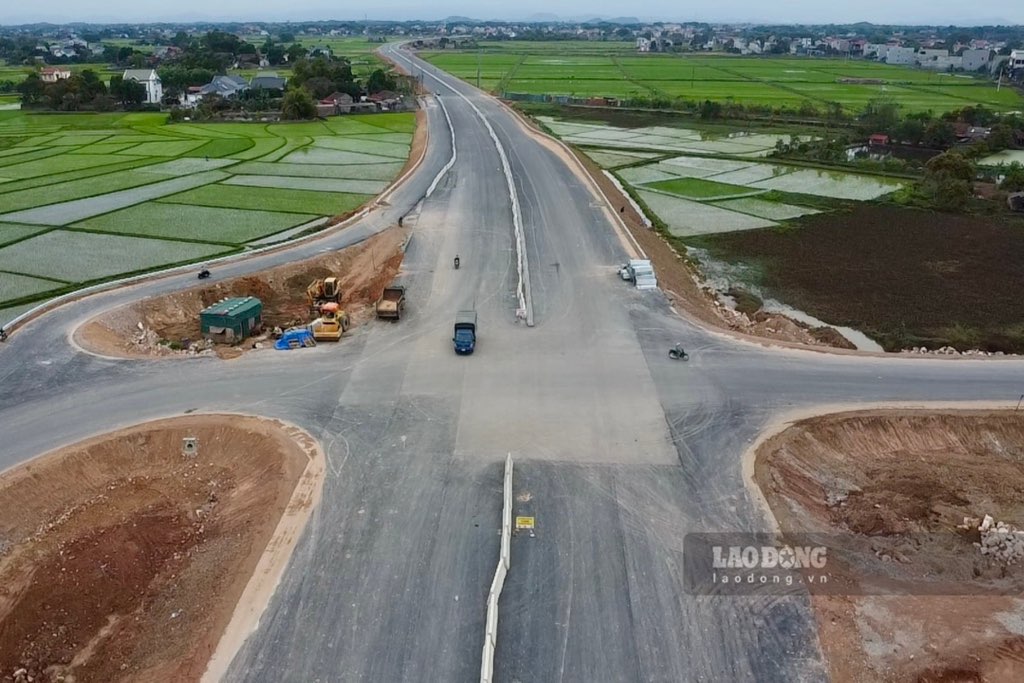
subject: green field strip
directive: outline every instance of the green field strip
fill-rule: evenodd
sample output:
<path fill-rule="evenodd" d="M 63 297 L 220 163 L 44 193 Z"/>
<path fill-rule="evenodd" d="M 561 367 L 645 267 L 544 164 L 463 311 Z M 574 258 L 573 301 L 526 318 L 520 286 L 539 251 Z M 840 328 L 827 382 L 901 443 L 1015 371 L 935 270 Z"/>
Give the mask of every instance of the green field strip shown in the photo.
<path fill-rule="evenodd" d="M 224 138 L 212 140 L 188 152 L 185 156 L 201 157 L 211 157 L 216 158 L 233 156 L 251 149 L 255 144 L 254 139 L 232 138 Z"/>
<path fill-rule="evenodd" d="M 528 58 L 528 55 L 522 54 L 520 58 L 504 75 L 495 86 L 500 92 L 507 88 L 508 83 L 514 78 Z"/>
<path fill-rule="evenodd" d="M 247 135 L 239 134 L 219 124 L 202 125 L 198 125 L 186 123 L 176 123 L 161 127 L 165 135 L 176 135 L 182 137 L 197 139 L 229 139 L 250 137 Z M 258 128 L 258 124 L 247 124 L 253 126 Z"/>
<path fill-rule="evenodd" d="M 764 195 L 767 190 L 754 187 L 740 187 L 736 193 L 725 195 L 682 195 L 677 191 L 672 191 L 656 186 L 654 182 L 644 185 L 636 185 L 636 189 L 642 189 L 650 193 L 655 193 L 659 195 L 665 195 L 668 197 L 674 197 L 692 202 L 707 203 L 717 202 L 723 200 L 735 200 Z M 662 180 L 661 182 L 675 182 L 675 180 Z"/>
<path fill-rule="evenodd" d="M 33 296 L 37 296 L 66 287 L 70 283 L 58 282 L 21 273 L 16 273 L 5 270 L 0 270 L 0 303 L 11 302 Z M 2 258 L 2 250 L 0 250 L 0 258 Z"/>
<path fill-rule="evenodd" d="M 652 94 L 667 98 L 667 95 L 659 89 L 644 83 L 630 75 L 623 67 L 619 59 L 614 57 L 613 56 L 612 62 L 615 66 L 623 78 L 628 81 L 641 88 L 647 89 Z"/>
<path fill-rule="evenodd" d="M 170 140 L 162 142 L 144 142 L 130 149 L 120 153 L 121 155 L 142 156 L 153 156 L 176 157 L 184 155 L 205 143 L 201 140 Z"/>
<path fill-rule="evenodd" d="M 79 232 L 64 230 L 55 230 L 0 249 L 0 270 L 10 270 L 35 277 L 49 277 L 56 271 L 71 282 L 84 283 L 122 274 L 143 271 L 171 264 L 206 258 L 226 251 L 225 246 Z"/>
<path fill-rule="evenodd" d="M 278 137 L 266 130 L 266 124 L 260 123 L 222 123 L 218 122 L 205 124 L 201 123 L 183 124 L 170 124 L 169 126 L 172 130 L 181 125 L 187 125 L 192 129 L 204 133 L 211 131 L 224 135 L 231 135 L 237 137 L 258 139 L 259 138 L 271 138 Z M 206 137 L 213 137 L 211 134 Z"/>
<path fill-rule="evenodd" d="M 414 133 L 416 126 L 414 114 L 406 113 L 387 113 L 381 114 L 356 115 L 352 117 L 353 120 L 358 121 L 382 128 L 388 131 L 406 133 Z"/>
<path fill-rule="evenodd" d="M 123 171 L 90 176 L 55 184 L 41 185 L 15 192 L 7 191 L 7 185 L 0 186 L 4 193 L 0 195 L 0 213 L 29 209 L 55 203 L 75 200 L 98 195 L 108 192 L 132 188 L 159 181 L 161 177 Z"/>
<path fill-rule="evenodd" d="M 397 161 L 395 157 L 383 156 L 318 147 L 306 147 L 290 153 L 280 161 L 287 164 L 315 164 L 338 165 L 369 164 L 377 164 Z"/>
<path fill-rule="evenodd" d="M 165 161 L 159 158 L 151 158 L 149 159 L 129 159 L 116 164 L 93 168 L 88 168 L 75 171 L 23 180 L 14 181 L 0 185 L 0 194 L 59 184 L 70 181 L 83 179 L 116 173 L 118 171 L 134 169 Z M 6 200 L 0 195 L 0 213 L 4 210 Z"/>
<path fill-rule="evenodd" d="M 324 192 L 331 192 L 375 195 L 383 192 L 389 183 L 383 180 L 361 179 L 338 179 L 314 177 L 298 177 L 267 175 L 236 175 L 226 180 L 221 184 L 254 187 L 261 187 L 285 189 L 297 189 Z"/>
<path fill-rule="evenodd" d="M 341 137 L 318 137 L 313 140 L 313 146 L 325 148 L 404 160 L 408 158 L 410 147 L 407 145 L 384 142 L 378 142 Z"/>
<path fill-rule="evenodd" d="M 325 121 L 325 126 L 335 135 L 346 136 L 388 134 L 394 131 L 356 120 L 349 116 L 342 117 L 333 117 Z"/>
<path fill-rule="evenodd" d="M 361 140 L 401 144 L 410 147 L 414 136 L 414 134 L 389 132 L 390 133 L 370 134 L 360 134 L 346 135 L 344 139 L 355 140 Z"/>
<path fill-rule="evenodd" d="M 315 122 L 304 122 L 268 124 L 266 129 L 270 134 L 287 139 L 330 135 L 331 131 L 323 122 L 317 121 Z"/>
<path fill-rule="evenodd" d="M 280 160 L 287 155 L 297 150 L 304 148 L 312 142 L 312 137 L 300 137 L 298 138 L 285 138 L 285 144 L 274 151 L 262 157 L 259 157 L 260 160 L 266 162 L 275 162 Z"/>
<path fill-rule="evenodd" d="M 204 206 L 325 215 L 338 215 L 354 210 L 367 201 L 371 199 L 373 195 L 332 193 L 289 189 L 275 189 L 255 187 L 217 185 L 209 185 L 163 198 L 161 202 L 188 204 Z"/>
<path fill-rule="evenodd" d="M 71 281 L 63 280 L 51 277 L 47 277 L 39 275 L 35 276 L 26 276 L 24 273 L 0 269 L 0 273 L 12 275 L 17 275 L 29 277 L 33 277 L 33 279 L 37 279 L 47 281 L 47 282 L 61 286 L 73 284 Z"/>
<path fill-rule="evenodd" d="M 221 169 L 237 163 L 235 159 L 209 159 L 185 156 L 176 159 L 168 160 L 161 159 L 159 163 L 153 164 L 143 168 L 140 172 L 166 176 L 177 177 Z"/>
<path fill-rule="evenodd" d="M 804 215 L 820 213 L 818 210 L 800 206 L 769 201 L 754 197 L 741 198 L 712 201 L 714 205 L 730 210 L 769 220 L 781 221 L 794 219 Z"/>
<path fill-rule="evenodd" d="M 50 226 L 27 225 L 23 224 L 7 223 L 0 222 L 0 246 L 17 242 L 50 229 Z"/>
<path fill-rule="evenodd" d="M 273 212 L 211 207 L 159 202 L 149 202 L 75 223 L 72 227 L 98 232 L 124 234 L 137 236 L 199 241 L 213 243 L 241 244 L 301 225 L 319 217 L 313 214 Z"/>
<path fill-rule="evenodd" d="M 0 150 L 0 158 L 4 158 L 41 150 L 46 148 L 38 147 L 29 147 L 25 148 L 15 147 Z"/>
<path fill-rule="evenodd" d="M 2 172 L 4 176 L 16 179 L 27 179 L 55 174 L 115 164 L 124 160 L 123 158 L 111 155 L 102 156 L 96 155 L 74 155 L 66 154 L 60 156 L 14 164 L 4 167 Z"/>
<path fill-rule="evenodd" d="M 920 86 L 916 84 L 906 84 L 904 88 L 911 91 L 915 91 L 948 99 L 958 102 L 958 106 L 984 104 L 996 109 L 1004 109 L 1021 106 L 1024 102 L 1020 94 L 1011 87 L 1004 88 L 998 91 L 989 87 L 980 87 L 974 84 L 967 86 L 954 86 L 944 85 L 933 87 Z M 984 94 L 984 98 L 978 96 Z"/>
<path fill-rule="evenodd" d="M 49 225 L 65 225 L 126 207 L 216 182 L 229 176 L 220 171 L 210 171 L 192 175 L 167 179 L 154 175 L 143 177 L 144 182 L 152 178 L 157 181 L 145 184 L 74 200 L 3 214 L 0 219 L 5 221 Z M 87 182 L 106 179 L 104 176 L 76 182 Z M 123 172 L 135 176 L 146 176 L 141 173 Z"/>
<path fill-rule="evenodd" d="M 138 143 L 124 142 L 103 142 L 85 146 L 69 152 L 71 154 L 112 154 L 127 150 L 135 146 Z"/>
<path fill-rule="evenodd" d="M 258 137 L 253 140 L 254 145 L 247 150 L 230 155 L 232 158 L 240 160 L 248 160 L 257 159 L 267 155 L 281 148 L 286 142 L 284 139 L 275 137 Z"/>
<path fill-rule="evenodd" d="M 59 148 L 47 148 L 19 155 L 13 155 L 0 158 L 0 168 L 4 169 L 9 166 L 35 160 L 61 155 L 67 152 Z"/>
<path fill-rule="evenodd" d="M 338 165 L 316 164 L 307 165 L 283 163 L 246 162 L 231 168 L 231 173 L 249 175 L 270 175 L 315 178 L 362 179 L 377 180 L 390 180 L 397 176 L 405 162 L 393 162 L 373 164 Z"/>

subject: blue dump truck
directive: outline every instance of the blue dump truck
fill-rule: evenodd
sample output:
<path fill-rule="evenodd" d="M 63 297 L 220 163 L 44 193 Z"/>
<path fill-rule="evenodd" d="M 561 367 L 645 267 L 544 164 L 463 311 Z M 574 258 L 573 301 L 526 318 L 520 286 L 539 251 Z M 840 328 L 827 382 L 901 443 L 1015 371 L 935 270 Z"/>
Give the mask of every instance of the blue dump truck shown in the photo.
<path fill-rule="evenodd" d="M 465 310 L 457 312 L 454 328 L 454 335 L 453 337 L 454 349 L 457 354 L 472 354 L 475 348 L 476 338 L 477 315 L 475 310 Z"/>

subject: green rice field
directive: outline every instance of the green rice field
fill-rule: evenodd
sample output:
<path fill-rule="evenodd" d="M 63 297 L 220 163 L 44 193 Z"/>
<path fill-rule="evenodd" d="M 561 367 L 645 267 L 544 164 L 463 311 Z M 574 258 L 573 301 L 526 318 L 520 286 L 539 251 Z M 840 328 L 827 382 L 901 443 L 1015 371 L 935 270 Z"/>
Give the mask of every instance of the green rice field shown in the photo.
<path fill-rule="evenodd" d="M 0 324 L 33 303 L 93 282 L 228 254 L 294 234 L 305 225 L 356 210 L 398 175 L 408 156 L 415 124 L 413 114 L 358 115 L 297 124 L 168 124 L 164 115 L 147 113 L 57 114 L 0 111 Z"/>
<path fill-rule="evenodd" d="M 481 88 L 493 91 L 557 96 L 630 98 L 635 97 L 659 97 L 697 102 L 707 99 L 755 105 L 798 107 L 805 101 L 819 107 L 834 101 L 850 111 L 860 111 L 869 100 L 881 97 L 892 98 L 907 111 L 946 111 L 979 104 L 998 110 L 1024 109 L 1024 98 L 1012 88 L 996 89 L 991 83 L 967 74 L 948 74 L 858 60 L 797 57 L 758 57 L 715 55 L 679 55 L 637 54 L 630 43 L 572 42 L 535 43 L 510 41 L 483 45 L 479 51 L 426 52 L 423 56 L 435 65 L 475 84 L 479 67 Z M 881 81 L 876 84 L 848 83 L 846 79 L 871 79 Z"/>
<path fill-rule="evenodd" d="M 780 134 L 752 131 L 731 131 L 718 127 L 712 130 L 652 126 L 626 129 L 606 124 L 538 117 L 546 128 L 566 141 L 574 144 L 595 162 L 615 175 L 644 205 L 649 216 L 657 218 L 675 236 L 685 238 L 777 226 L 781 222 L 831 209 L 835 200 L 850 202 L 874 200 L 900 189 L 904 182 L 890 177 L 793 166 L 764 159 L 765 154 L 772 149 Z"/>

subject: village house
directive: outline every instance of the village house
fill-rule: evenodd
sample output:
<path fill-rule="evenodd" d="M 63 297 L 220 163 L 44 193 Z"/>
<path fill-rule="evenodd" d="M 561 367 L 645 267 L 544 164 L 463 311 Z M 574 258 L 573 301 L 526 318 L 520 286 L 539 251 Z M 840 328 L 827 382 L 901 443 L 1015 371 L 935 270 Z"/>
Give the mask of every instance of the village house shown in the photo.
<path fill-rule="evenodd" d="M 145 102 L 148 104 L 159 104 L 163 98 L 163 92 L 161 80 L 154 69 L 128 69 L 124 71 L 123 78 L 126 81 L 130 80 L 135 81 L 141 84 L 145 87 L 146 93 Z"/>
<path fill-rule="evenodd" d="M 40 79 L 45 83 L 55 83 L 60 80 L 65 80 L 70 78 L 71 74 L 70 70 L 62 67 L 45 67 L 40 70 Z"/>
<path fill-rule="evenodd" d="M 354 101 L 351 95 L 339 92 L 335 92 L 320 101 L 320 104 L 329 106 L 333 108 L 333 113 L 340 114 L 350 113 Z"/>

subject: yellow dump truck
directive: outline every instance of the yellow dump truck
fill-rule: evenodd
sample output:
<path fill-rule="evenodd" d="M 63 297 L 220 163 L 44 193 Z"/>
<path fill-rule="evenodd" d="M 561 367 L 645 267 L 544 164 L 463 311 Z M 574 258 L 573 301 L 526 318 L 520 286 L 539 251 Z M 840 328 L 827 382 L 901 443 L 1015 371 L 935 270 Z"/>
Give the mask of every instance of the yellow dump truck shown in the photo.
<path fill-rule="evenodd" d="M 393 286 L 386 287 L 376 305 L 377 318 L 399 320 L 405 304 L 405 296 L 406 290 L 404 286 L 391 285 Z"/>

